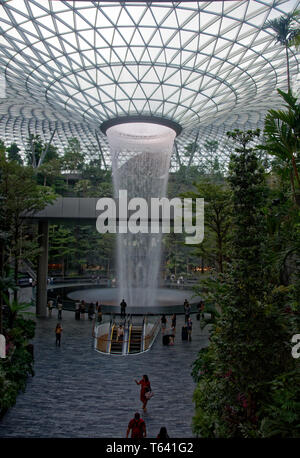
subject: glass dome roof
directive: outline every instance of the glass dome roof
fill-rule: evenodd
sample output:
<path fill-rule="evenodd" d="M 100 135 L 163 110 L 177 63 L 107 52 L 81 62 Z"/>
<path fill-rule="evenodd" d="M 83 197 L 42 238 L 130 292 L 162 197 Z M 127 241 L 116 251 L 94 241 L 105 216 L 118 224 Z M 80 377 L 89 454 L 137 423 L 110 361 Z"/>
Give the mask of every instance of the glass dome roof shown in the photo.
<path fill-rule="evenodd" d="M 177 123 L 183 128 L 176 141 L 172 165 L 174 169 L 180 164 L 195 163 L 205 141 L 216 140 L 222 145 L 224 159 L 226 155 L 225 131 L 235 128 L 247 129 L 261 127 L 265 113 L 269 108 L 281 106 L 275 88 L 287 89 L 286 58 L 284 48 L 276 42 L 273 30 L 264 28 L 266 21 L 298 9 L 300 0 L 257 0 L 194 2 L 143 2 L 2 0 L 0 19 L 0 71 L 5 85 L 0 102 L 0 137 L 7 143 L 14 141 L 23 146 L 29 133 L 41 135 L 48 142 L 54 130 L 53 143 L 61 149 L 70 137 L 78 136 L 83 148 L 101 148 L 106 164 L 110 162 L 107 140 L 100 128 L 102 123 L 116 117 L 137 116 L 150 116 L 161 117 Z M 290 71 L 293 79 L 299 74 L 299 60 L 295 48 L 290 48 Z M 184 155 L 184 147 L 195 140 L 198 144 L 192 161 Z"/>

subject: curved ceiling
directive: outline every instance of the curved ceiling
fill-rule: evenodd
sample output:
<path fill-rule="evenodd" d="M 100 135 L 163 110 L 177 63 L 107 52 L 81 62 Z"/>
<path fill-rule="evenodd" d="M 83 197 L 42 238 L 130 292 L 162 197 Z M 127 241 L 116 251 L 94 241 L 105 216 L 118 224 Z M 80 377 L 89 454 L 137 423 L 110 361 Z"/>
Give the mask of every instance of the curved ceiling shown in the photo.
<path fill-rule="evenodd" d="M 101 149 L 108 164 L 109 156 L 106 139 L 100 129 L 101 123 L 120 116 L 151 116 L 162 117 L 180 124 L 183 130 L 177 141 L 173 157 L 173 167 L 181 163 L 192 162 L 184 154 L 184 145 L 196 140 L 199 145 L 192 161 L 201 160 L 201 151 L 206 140 L 219 140 L 225 153 L 223 138 L 227 129 L 262 127 L 263 116 L 269 108 L 280 105 L 275 88 L 287 89 L 285 51 L 275 40 L 273 30 L 263 28 L 266 21 L 299 8 L 300 0 L 259 1 L 247 0 L 199 2 L 127 2 L 2 0 L 0 19 L 0 65 L 6 88 L 0 103 L 0 135 L 7 142 L 16 141 L 21 145 L 25 143 L 29 132 L 41 135 L 47 142 L 54 130 L 53 143 L 61 149 L 66 143 L 67 137 L 78 136 L 84 148 Z M 291 76 L 295 77 L 299 71 L 299 61 L 295 49 L 290 49 Z"/>

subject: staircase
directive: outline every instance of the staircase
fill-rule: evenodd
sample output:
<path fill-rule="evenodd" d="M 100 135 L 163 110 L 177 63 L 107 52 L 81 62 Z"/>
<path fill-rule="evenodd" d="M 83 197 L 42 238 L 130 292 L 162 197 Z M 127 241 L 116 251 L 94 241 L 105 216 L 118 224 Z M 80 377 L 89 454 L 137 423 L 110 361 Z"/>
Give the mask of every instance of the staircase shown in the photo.
<path fill-rule="evenodd" d="M 142 351 L 141 344 L 142 346 L 142 333 L 143 329 L 142 326 L 131 326 L 130 337 L 128 353 L 132 354 L 133 353 L 138 353 Z"/>
<path fill-rule="evenodd" d="M 117 340 L 117 326 L 114 326 L 111 342 L 110 353 L 112 354 L 116 353 L 117 354 L 122 354 L 123 343 L 123 339 L 118 341 Z"/>
<path fill-rule="evenodd" d="M 37 276 L 35 270 L 34 272 L 34 267 L 32 263 L 28 260 L 22 260 L 20 263 L 20 270 L 27 274 L 35 281 L 37 280 Z"/>

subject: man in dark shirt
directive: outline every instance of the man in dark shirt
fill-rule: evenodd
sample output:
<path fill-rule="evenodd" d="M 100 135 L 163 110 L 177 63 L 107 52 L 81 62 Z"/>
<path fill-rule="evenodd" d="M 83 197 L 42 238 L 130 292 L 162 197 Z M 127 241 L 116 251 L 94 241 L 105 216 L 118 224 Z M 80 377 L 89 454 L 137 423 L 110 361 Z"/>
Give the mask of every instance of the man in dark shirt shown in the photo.
<path fill-rule="evenodd" d="M 123 299 L 121 303 L 120 302 L 121 310 L 121 316 L 125 317 L 125 310 L 127 305 L 124 299 Z"/>

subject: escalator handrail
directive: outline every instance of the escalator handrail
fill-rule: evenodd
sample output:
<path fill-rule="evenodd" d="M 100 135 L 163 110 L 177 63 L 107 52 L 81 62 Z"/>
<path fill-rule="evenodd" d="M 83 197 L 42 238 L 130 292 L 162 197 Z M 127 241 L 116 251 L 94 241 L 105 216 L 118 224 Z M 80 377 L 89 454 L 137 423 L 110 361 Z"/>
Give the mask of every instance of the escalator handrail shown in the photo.
<path fill-rule="evenodd" d="M 128 349 L 127 351 L 129 354 L 130 350 L 131 334 L 132 330 L 132 323 L 130 323 L 129 328 L 129 332 L 128 345 Z"/>
<path fill-rule="evenodd" d="M 111 353 L 111 348 L 112 340 L 113 332 L 115 327 L 115 323 L 112 325 L 110 337 L 109 352 L 107 353 Z"/>
<path fill-rule="evenodd" d="M 146 324 L 145 315 L 143 317 L 142 327 L 141 342 L 141 350 L 143 353 L 145 346 L 145 328 Z"/>

